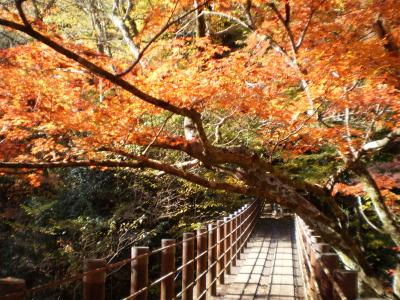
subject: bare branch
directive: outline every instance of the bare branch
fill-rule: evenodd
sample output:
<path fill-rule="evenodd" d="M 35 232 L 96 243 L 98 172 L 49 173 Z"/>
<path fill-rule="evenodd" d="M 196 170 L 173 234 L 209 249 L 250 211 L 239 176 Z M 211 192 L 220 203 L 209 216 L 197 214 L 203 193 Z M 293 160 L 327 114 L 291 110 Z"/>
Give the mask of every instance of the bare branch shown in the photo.
<path fill-rule="evenodd" d="M 28 28 L 31 28 L 31 26 L 23 10 L 22 4 L 27 0 L 16 0 L 15 2 L 18 13 L 25 26 Z"/>
<path fill-rule="evenodd" d="M 272 156 L 275 152 L 278 146 L 282 143 L 288 140 L 288 139 L 296 134 L 302 130 L 307 123 L 307 122 L 311 120 L 313 116 L 317 113 L 319 108 L 322 104 L 320 104 L 320 106 L 314 110 L 311 114 L 308 114 L 308 116 L 295 130 L 291 132 L 281 139 L 275 143 L 275 144 L 271 151 L 271 158 L 272 160 Z"/>
<path fill-rule="evenodd" d="M 376 150 L 377 150 L 381 149 L 386 146 L 394 140 L 395 138 L 400 137 L 400 127 L 395 129 L 382 139 L 369 142 L 363 145 L 362 148 L 363 151 Z"/>
<path fill-rule="evenodd" d="M 352 144 L 351 138 L 350 125 L 349 126 L 350 116 L 349 109 L 347 106 L 345 109 L 345 117 L 344 119 L 346 131 L 345 139 L 347 143 L 351 153 L 353 156 L 354 159 L 357 155 L 355 149 Z"/>
<path fill-rule="evenodd" d="M 246 0 L 246 4 L 244 6 L 243 4 L 241 5 L 244 9 L 245 14 L 249 27 L 253 29 L 254 31 L 255 27 L 255 26 L 253 18 L 251 12 L 252 4 L 252 0 Z"/>
<path fill-rule="evenodd" d="M 235 109 L 233 112 L 228 115 L 219 119 L 221 120 L 216 124 L 215 131 L 215 138 L 214 142 L 216 145 L 220 141 L 221 137 L 220 129 L 222 125 L 226 122 L 226 120 L 233 116 L 236 111 Z"/>
<path fill-rule="evenodd" d="M 313 17 L 317 10 L 319 6 L 323 4 L 326 0 L 322 0 L 316 8 L 312 9 L 306 24 L 298 39 L 298 40 L 295 46 L 296 50 L 298 50 L 301 46 L 304 40 L 310 25 Z"/>
<path fill-rule="evenodd" d="M 212 0 L 206 0 L 206 1 L 199 5 L 198 6 L 198 7 L 191 10 L 171 21 L 172 15 L 172 13 L 170 17 L 166 23 L 160 30 L 157 34 L 153 36 L 153 37 L 140 52 L 137 57 L 135 61 L 126 69 L 122 72 L 116 75 L 119 76 L 123 76 L 129 73 L 139 62 L 144 55 L 145 53 L 152 44 L 174 24 L 178 23 L 197 9 L 204 6 Z"/>
<path fill-rule="evenodd" d="M 156 141 L 162 131 L 166 125 L 168 121 L 173 115 L 174 114 L 169 114 L 158 131 L 156 135 L 155 135 L 153 139 L 145 149 L 142 153 L 142 155 L 145 155 L 149 149 Z"/>
<path fill-rule="evenodd" d="M 203 15 L 209 15 L 221 17 L 233 22 L 239 25 L 245 29 L 252 32 L 253 31 L 254 31 L 249 25 L 237 18 L 227 14 L 221 12 L 211 11 L 205 11 L 203 10 L 201 14 L 198 16 Z"/>
<path fill-rule="evenodd" d="M 357 210 L 358 210 L 365 221 L 371 228 L 378 232 L 382 234 L 384 234 L 384 232 L 373 224 L 365 214 L 362 208 L 362 201 L 360 196 L 357 196 L 357 205 L 358 203 Z"/>
<path fill-rule="evenodd" d="M 124 22 L 124 18 L 119 16 L 117 13 L 119 4 L 119 0 L 115 0 L 113 4 L 112 12 L 109 18 L 118 29 L 121 33 L 124 40 L 131 52 L 134 56 L 137 61 L 138 58 L 140 53 L 139 48 L 134 42 L 132 39 Z M 142 67 L 144 67 L 145 63 L 141 62 Z"/>
<path fill-rule="evenodd" d="M 396 128 L 387 135 L 383 139 L 374 141 L 367 143 L 362 146 L 360 151 L 356 152 L 356 156 L 350 160 L 345 160 L 345 165 L 338 169 L 334 175 L 329 178 L 325 186 L 330 190 L 334 187 L 335 184 L 344 173 L 357 167 L 360 161 L 360 159 L 370 151 L 378 152 L 391 143 L 398 137 L 400 136 L 400 128 Z"/>
<path fill-rule="evenodd" d="M 236 29 L 240 27 L 238 24 L 233 24 L 235 25 L 232 25 L 227 28 L 217 32 L 212 33 L 212 35 L 218 37 L 223 36 L 235 31 Z"/>
<path fill-rule="evenodd" d="M 285 23 L 287 26 L 290 22 L 291 12 L 290 3 L 287 1 L 285 4 Z"/>
<path fill-rule="evenodd" d="M 295 46 L 296 50 L 298 50 L 301 46 L 304 40 L 308 30 L 311 23 L 311 21 L 316 10 L 312 10 L 312 11 L 303 30 L 301 33 Z"/>
<path fill-rule="evenodd" d="M 274 3 L 269 3 L 268 5 L 274 12 L 277 16 L 280 21 L 283 25 L 287 33 L 290 40 L 291 47 L 294 53 L 297 53 L 297 50 L 296 45 L 294 40 L 294 36 L 292 31 L 289 25 L 289 19 L 287 19 L 285 20 Z"/>
<path fill-rule="evenodd" d="M 133 7 L 132 2 L 132 0 L 128 0 L 128 5 L 125 11 L 124 15 L 123 20 L 127 20 L 131 11 Z"/>
<path fill-rule="evenodd" d="M 90 167 L 131 168 L 148 168 L 165 172 L 165 173 L 176 176 L 202 186 L 218 190 L 224 190 L 237 193 L 245 194 L 249 194 L 251 190 L 245 186 L 234 185 L 224 182 L 208 180 L 204 178 L 181 169 L 175 168 L 167 164 L 161 163 L 157 161 L 148 159 L 147 157 L 135 156 L 139 161 L 116 161 L 112 160 L 96 161 L 82 161 L 60 162 L 45 162 L 41 163 L 31 162 L 0 162 L 0 168 L 9 169 L 34 169 L 38 170 L 45 169 L 70 168 L 83 167 Z"/>

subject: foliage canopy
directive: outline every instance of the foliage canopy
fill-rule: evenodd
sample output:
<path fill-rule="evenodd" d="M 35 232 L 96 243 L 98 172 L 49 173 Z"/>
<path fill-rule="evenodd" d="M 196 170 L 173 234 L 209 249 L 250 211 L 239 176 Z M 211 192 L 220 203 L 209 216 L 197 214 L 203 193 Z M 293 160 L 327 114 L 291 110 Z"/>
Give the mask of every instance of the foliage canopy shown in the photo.
<path fill-rule="evenodd" d="M 354 240 L 346 209 L 357 206 L 357 197 L 362 198 L 392 246 L 400 247 L 398 215 L 399 152 L 387 149 L 397 144 L 400 131 L 399 73 L 400 12 L 396 7 L 396 0 L 375 0 L 223 1 L 151 1 L 80 1 L 74 9 L 89 16 L 92 36 L 86 43 L 77 37 L 81 31 L 69 28 L 77 23 L 61 10 L 66 4 L 53 1 L 19 1 L 1 3 L 0 22 L 10 39 L 19 31 L 30 37 L 20 45 L 4 48 L 0 53 L 1 74 L 0 91 L 0 166 L 4 173 L 24 172 L 33 185 L 39 185 L 46 177 L 44 170 L 63 167 L 150 168 L 160 175 L 169 174 L 209 188 L 264 198 L 277 203 L 300 215 L 357 268 L 362 270 L 365 280 L 379 293 L 385 292 L 382 282 L 364 255 L 362 239 Z M 299 176 L 290 164 L 299 161 L 305 153 L 327 159 L 321 176 Z M 385 165 L 379 161 L 383 152 L 392 155 Z M 353 198 L 351 206 L 342 199 L 349 195 Z M 393 286 L 393 293 L 400 293 L 397 286 Z M 361 202 L 359 209 L 366 209 Z"/>

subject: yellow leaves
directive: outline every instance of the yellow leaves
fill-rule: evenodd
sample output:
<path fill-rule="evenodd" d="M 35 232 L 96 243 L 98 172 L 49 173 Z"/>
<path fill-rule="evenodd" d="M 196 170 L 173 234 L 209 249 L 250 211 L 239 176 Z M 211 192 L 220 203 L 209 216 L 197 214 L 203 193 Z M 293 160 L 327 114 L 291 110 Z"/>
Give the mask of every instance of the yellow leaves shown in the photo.
<path fill-rule="evenodd" d="M 51 158 L 51 160 L 54 160 L 68 149 L 59 142 L 52 138 L 38 138 L 33 141 L 30 150 L 31 154 L 35 154 L 34 155 L 38 154 L 42 156 L 44 157 L 42 158 Z"/>
<path fill-rule="evenodd" d="M 39 187 L 41 184 L 43 176 L 39 173 L 34 173 L 32 174 L 27 175 L 27 178 L 30 185 L 34 187 Z"/>
<path fill-rule="evenodd" d="M 0 8 L 0 18 L 6 19 L 12 21 L 16 23 L 21 23 L 21 19 L 20 18 L 17 14 L 3 8 Z"/>

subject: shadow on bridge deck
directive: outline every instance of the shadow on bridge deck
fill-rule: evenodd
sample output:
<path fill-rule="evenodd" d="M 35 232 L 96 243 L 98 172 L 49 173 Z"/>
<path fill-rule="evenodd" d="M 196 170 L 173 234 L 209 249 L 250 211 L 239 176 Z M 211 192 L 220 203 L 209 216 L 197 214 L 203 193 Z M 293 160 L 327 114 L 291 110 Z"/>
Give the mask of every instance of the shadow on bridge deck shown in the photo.
<path fill-rule="evenodd" d="M 240 260 L 237 261 L 237 266 L 232 268 L 232 275 L 226 276 L 226 284 L 221 286 L 218 290 L 218 296 L 213 299 L 239 299 L 243 300 L 252 299 L 289 300 L 300 299 L 304 299 L 301 274 L 296 245 L 293 217 L 285 216 L 281 218 L 273 218 L 265 214 L 257 222 L 256 228 L 245 249 Z"/>

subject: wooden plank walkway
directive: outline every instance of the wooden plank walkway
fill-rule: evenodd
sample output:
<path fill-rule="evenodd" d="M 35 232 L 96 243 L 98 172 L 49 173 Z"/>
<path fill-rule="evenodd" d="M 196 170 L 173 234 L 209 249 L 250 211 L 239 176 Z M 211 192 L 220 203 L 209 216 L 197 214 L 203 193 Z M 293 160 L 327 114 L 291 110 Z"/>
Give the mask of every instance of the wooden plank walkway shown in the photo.
<path fill-rule="evenodd" d="M 285 217 L 277 219 L 262 215 L 257 224 L 254 232 L 248 243 L 244 253 L 241 258 L 237 263 L 237 267 L 232 267 L 232 275 L 226 276 L 226 284 L 222 286 L 218 289 L 218 296 L 213 299 L 238 299 L 243 300 L 256 299 L 285 300 L 304 299 L 301 272 L 299 264 L 294 231 L 294 220 L 290 217 Z"/>

